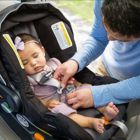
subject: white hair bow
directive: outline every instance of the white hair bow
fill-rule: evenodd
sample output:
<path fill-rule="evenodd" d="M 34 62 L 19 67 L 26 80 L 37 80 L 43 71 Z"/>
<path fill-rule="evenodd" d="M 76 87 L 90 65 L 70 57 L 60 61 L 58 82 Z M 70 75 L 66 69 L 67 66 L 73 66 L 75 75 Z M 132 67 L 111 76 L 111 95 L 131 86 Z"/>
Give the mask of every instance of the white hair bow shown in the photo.
<path fill-rule="evenodd" d="M 18 36 L 17 36 L 14 41 L 15 46 L 17 50 L 24 50 L 24 43 L 20 37 Z"/>

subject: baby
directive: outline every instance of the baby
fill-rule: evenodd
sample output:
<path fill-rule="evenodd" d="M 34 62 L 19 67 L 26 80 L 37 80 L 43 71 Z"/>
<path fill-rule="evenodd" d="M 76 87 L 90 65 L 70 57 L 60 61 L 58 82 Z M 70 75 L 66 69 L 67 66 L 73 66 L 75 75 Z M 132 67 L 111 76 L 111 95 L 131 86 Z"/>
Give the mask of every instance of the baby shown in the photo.
<path fill-rule="evenodd" d="M 73 78 L 69 81 L 68 85 L 65 89 L 61 88 L 60 83 L 59 81 L 53 78 L 53 73 L 57 67 L 57 66 L 61 64 L 59 60 L 55 58 L 50 58 L 47 62 L 46 60 L 44 47 L 32 36 L 27 34 L 19 34 L 15 39 L 14 43 L 17 50 L 22 61 L 29 80 L 32 88 L 35 94 L 42 103 L 51 111 L 55 113 L 61 113 L 67 116 L 77 123 L 82 127 L 89 128 L 94 128 L 97 132 L 102 133 L 104 132 L 104 126 L 105 122 L 104 119 L 94 118 L 81 115 L 77 113 L 77 111 L 72 108 L 67 104 L 66 99 L 66 94 L 67 94 L 73 90 L 76 90 L 76 88 L 83 88 L 89 86 L 90 89 L 90 85 L 84 85 L 84 84 L 78 87 L 76 87 L 75 83 L 73 79 Z M 110 120 L 114 118 L 118 113 L 119 111 L 117 107 L 111 102 L 106 106 L 98 108 L 99 111 L 103 114 L 106 119 Z"/>

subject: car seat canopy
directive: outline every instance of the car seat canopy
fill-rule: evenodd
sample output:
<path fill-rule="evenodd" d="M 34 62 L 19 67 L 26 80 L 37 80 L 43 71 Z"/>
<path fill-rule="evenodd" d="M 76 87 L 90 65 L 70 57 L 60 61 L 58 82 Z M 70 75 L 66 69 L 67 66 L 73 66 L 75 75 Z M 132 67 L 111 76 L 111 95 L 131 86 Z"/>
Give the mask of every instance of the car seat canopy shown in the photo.
<path fill-rule="evenodd" d="M 55 57 L 59 59 L 62 62 L 66 61 L 68 58 L 72 57 L 76 50 L 76 46 L 75 44 L 73 32 L 70 23 L 63 15 L 58 9 L 54 8 L 51 4 L 47 3 L 48 4 L 44 4 L 38 3 L 40 4 L 32 3 L 22 3 L 17 5 L 13 5 L 7 8 L 7 12 L 3 12 L 2 16 L 0 20 L 0 32 L 3 33 L 9 31 L 11 31 L 14 36 L 13 37 L 20 33 L 29 33 L 31 34 L 40 40 L 42 44 L 46 49 L 50 57 Z M 65 48 L 63 51 L 60 42 L 53 31 L 51 27 L 53 25 L 56 23 L 60 23 L 59 22 L 63 23 L 66 30 L 68 37 L 69 35 L 69 40 L 64 39 L 64 42 L 64 43 L 69 46 Z M 67 44 L 71 41 L 70 45 Z"/>

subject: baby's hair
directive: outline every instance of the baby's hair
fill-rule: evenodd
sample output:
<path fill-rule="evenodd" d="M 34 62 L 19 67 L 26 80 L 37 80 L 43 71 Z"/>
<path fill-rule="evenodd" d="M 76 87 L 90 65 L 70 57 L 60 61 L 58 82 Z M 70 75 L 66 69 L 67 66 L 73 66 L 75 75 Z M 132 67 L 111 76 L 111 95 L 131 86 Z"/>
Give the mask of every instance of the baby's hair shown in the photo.
<path fill-rule="evenodd" d="M 21 38 L 21 39 L 25 44 L 32 41 L 38 45 L 41 46 L 43 45 L 39 42 L 41 41 L 37 41 L 39 40 L 37 39 L 33 36 L 30 34 L 23 33 L 21 34 L 16 35 Z"/>

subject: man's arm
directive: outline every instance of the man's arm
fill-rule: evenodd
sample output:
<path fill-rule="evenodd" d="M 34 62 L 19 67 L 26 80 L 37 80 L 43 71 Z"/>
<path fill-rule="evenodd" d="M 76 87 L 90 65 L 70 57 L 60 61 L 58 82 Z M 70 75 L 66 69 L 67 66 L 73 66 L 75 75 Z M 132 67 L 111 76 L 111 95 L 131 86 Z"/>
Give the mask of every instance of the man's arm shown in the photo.
<path fill-rule="evenodd" d="M 83 69 L 86 66 L 93 60 L 94 60 L 103 53 L 104 50 L 108 42 L 107 35 L 107 34 L 103 25 L 102 20 L 101 10 L 102 2 L 104 2 L 99 0 L 95 1 L 94 12 L 95 15 L 94 22 L 91 33 L 90 34 L 88 38 L 83 44 L 82 49 L 77 52 L 71 59 L 76 60 L 74 61 L 78 62 L 79 66 L 79 71 Z"/>
<path fill-rule="evenodd" d="M 92 87 L 92 91 L 93 97 L 94 106 L 97 107 L 102 106 L 110 102 L 113 102 L 115 104 L 119 104 L 126 103 L 133 100 L 140 99 L 140 76 L 136 76 L 138 77 L 134 77 L 117 83 L 105 85 L 95 86 Z"/>

